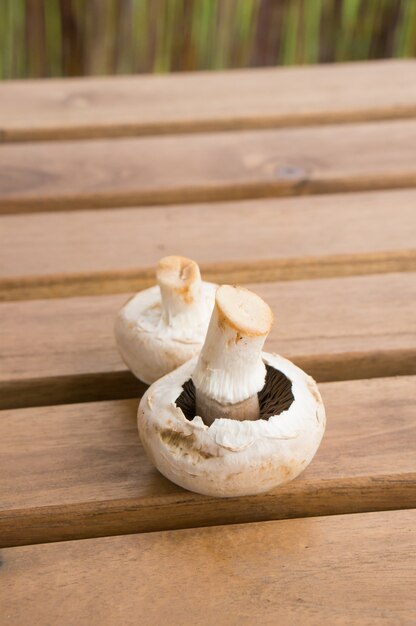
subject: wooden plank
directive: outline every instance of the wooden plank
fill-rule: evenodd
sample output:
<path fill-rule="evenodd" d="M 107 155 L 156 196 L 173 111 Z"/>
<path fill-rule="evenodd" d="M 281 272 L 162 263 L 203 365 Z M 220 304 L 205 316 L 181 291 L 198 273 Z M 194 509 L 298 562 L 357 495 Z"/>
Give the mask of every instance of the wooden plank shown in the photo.
<path fill-rule="evenodd" d="M 154 267 L 160 256 L 176 251 L 199 261 L 207 279 L 219 282 L 253 282 L 269 280 L 286 280 L 396 271 L 416 270 L 415 234 L 416 230 L 416 190 L 405 189 L 392 191 L 249 201 L 213 204 L 207 209 L 206 205 L 124 209 L 3 216 L 0 227 L 0 297 L 4 300 L 115 293 L 142 289 L 154 281 Z"/>
<path fill-rule="evenodd" d="M 278 69 L 272 68 L 239 71 L 184 73 L 162 77 L 158 76 L 134 76 L 61 80 L 9 81 L 0 85 L 0 141 L 50 140 L 81 137 L 106 137 L 236 129 L 274 127 L 410 117 L 416 116 L 416 63 L 412 60 L 397 60 Z"/>
<path fill-rule="evenodd" d="M 416 186 L 415 146 L 416 142 L 416 120 L 401 121 L 260 131 L 229 132 L 166 137 L 64 141 L 58 143 L 6 144 L 0 146 L 0 209 L 1 213 L 68 210 L 88 208 L 179 203 L 365 190 Z"/>
<path fill-rule="evenodd" d="M 0 597 L 4 615 L 9 626 L 42 626 L 46 624 L 104 626 L 122 623 L 127 626 L 142 623 L 149 625 L 172 624 L 177 625 L 284 624 L 288 626 L 327 624 L 363 626 L 414 625 L 416 574 L 414 560 L 416 544 L 416 511 L 392 511 L 388 512 L 292 520 L 177 531 L 5 549 L 0 577 Z"/>
<path fill-rule="evenodd" d="M 266 345 L 267 350 L 284 354 L 306 369 L 320 381 L 408 374 L 416 373 L 415 366 L 416 339 L 415 332 L 416 281 L 413 273 L 381 275 L 280 283 L 261 283 L 248 285 L 270 304 L 276 315 L 276 321 Z M 124 295 L 4 303 L 0 304 L 0 343 L 2 350 L 0 357 L 0 407 L 5 408 L 137 396 L 139 383 L 126 370 L 116 350 L 113 337 L 113 325 L 115 313 L 128 297 Z"/>
<path fill-rule="evenodd" d="M 327 430 L 321 447 L 311 466 L 296 480 L 267 494 L 246 498 L 220 499 L 201 496 L 181 489 L 161 476 L 147 459 L 139 442 L 136 424 L 137 400 L 130 400 L 1 411 L 0 416 L 0 545 L 4 546 L 96 536 L 271 519 L 375 510 L 416 507 L 416 476 L 414 462 L 416 451 L 416 411 L 413 399 L 416 377 L 393 378 L 327 383 L 320 385 L 328 417 Z"/>

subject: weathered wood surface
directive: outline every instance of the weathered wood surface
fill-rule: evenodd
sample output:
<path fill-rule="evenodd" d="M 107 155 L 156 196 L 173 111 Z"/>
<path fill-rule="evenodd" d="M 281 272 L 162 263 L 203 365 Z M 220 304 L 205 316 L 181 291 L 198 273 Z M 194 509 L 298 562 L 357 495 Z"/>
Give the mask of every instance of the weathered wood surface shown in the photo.
<path fill-rule="evenodd" d="M 0 570 L 0 602 L 5 622 L 11 626 L 43 626 L 47 624 L 102 626 L 118 624 L 177 625 L 284 624 L 288 626 L 327 624 L 355 626 L 413 626 L 416 610 L 415 585 L 416 511 L 388 512 L 291 520 L 146 534 L 6 549 L 2 551 L 3 566 Z"/>
<path fill-rule="evenodd" d="M 251 198 L 408 187 L 416 186 L 416 120 L 396 120 L 386 122 L 238 132 L 229 132 L 182 136 L 87 140 L 0 145 L 0 213 L 70 210 L 89 208 L 180 203 Z"/>
<path fill-rule="evenodd" d="M 0 141 L 20 141 L 85 137 L 103 137 L 210 131 L 224 129 L 257 128 L 416 117 L 416 63 L 412 60 L 326 65 L 305 68 L 265 69 L 143 77 L 135 76 L 62 80 L 8 81 L 0 85 Z"/>
<path fill-rule="evenodd" d="M 416 377 L 390 378 L 321 384 L 321 389 L 328 417 L 326 434 L 316 457 L 308 469 L 297 480 L 266 494 L 249 498 L 217 499 L 187 492 L 162 477 L 147 459 L 139 442 L 136 424 L 138 400 L 130 400 L 4 411 L 0 413 L 0 546 L 133 532 L 303 516 L 398 508 L 416 507 L 416 412 L 413 399 Z"/>
<path fill-rule="evenodd" d="M 400 190 L 279 199 L 269 199 L 215 204 L 106 210 L 2 216 L 0 232 L 0 298 L 5 300 L 123 292 L 144 288 L 154 281 L 154 267 L 161 256 L 177 252 L 198 260 L 207 279 L 219 282 L 256 282 L 271 280 L 288 280 L 412 270 L 416 270 L 416 190 Z"/>
<path fill-rule="evenodd" d="M 0 456 L 0 547 L 74 539 L 67 543 L 5 548 L 0 551 L 0 602 L 2 619 L 11 626 L 58 624 L 272 624 L 414 624 L 416 612 L 415 515 L 416 499 L 416 418 L 413 398 L 416 374 L 415 188 L 416 182 L 416 61 L 391 62 L 157 77 L 3 83 L 0 91 L 0 300 L 33 300 L 0 304 L 0 408 Z M 335 381 L 320 384 L 328 414 L 327 434 L 313 464 L 296 480 L 269 493 L 249 498 L 215 499 L 184 491 L 163 478 L 145 457 L 136 429 L 137 399 L 144 389 L 119 360 L 111 333 L 115 312 L 132 291 L 153 283 L 153 266 L 159 257 L 176 252 L 197 258 L 208 280 L 247 283 L 273 306 L 277 321 L 266 348 L 290 357 L 321 381 Z"/>
<path fill-rule="evenodd" d="M 416 281 L 413 273 L 396 274 L 248 285 L 269 303 L 274 311 L 276 320 L 266 344 L 267 351 L 280 353 L 294 360 L 320 381 L 416 373 L 416 340 L 415 331 Z M 113 325 L 115 313 L 128 297 L 124 295 L 4 303 L 0 304 L 0 341 L 2 348 L 0 359 L 0 407 L 5 408 L 137 396 L 142 387 L 125 368 L 117 352 L 113 336 Z"/>

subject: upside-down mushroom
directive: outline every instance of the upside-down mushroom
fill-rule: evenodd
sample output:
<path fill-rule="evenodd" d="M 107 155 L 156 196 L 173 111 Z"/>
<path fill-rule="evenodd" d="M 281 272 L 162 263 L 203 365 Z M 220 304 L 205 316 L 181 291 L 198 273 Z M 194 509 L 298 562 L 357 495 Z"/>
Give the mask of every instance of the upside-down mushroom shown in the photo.
<path fill-rule="evenodd" d="M 138 413 L 138 429 L 145 450 L 161 473 L 180 486 L 199 493 L 214 496 L 237 496 L 261 493 L 294 478 L 304 470 L 317 451 L 325 429 L 325 410 L 315 381 L 299 368 L 279 355 L 261 352 L 273 320 L 269 307 L 260 297 L 241 287 L 222 286 L 217 291 L 215 304 L 207 334 L 201 353 L 151 386 L 141 400 Z"/>
<path fill-rule="evenodd" d="M 125 304 L 116 317 L 114 330 L 117 345 L 123 360 L 136 377 L 149 384 L 175 369 L 198 353 L 204 341 L 212 310 L 214 304 L 216 285 L 202 281 L 198 265 L 192 260 L 178 256 L 163 257 L 159 262 L 156 275 L 158 285 L 142 291 L 137 294 Z"/>

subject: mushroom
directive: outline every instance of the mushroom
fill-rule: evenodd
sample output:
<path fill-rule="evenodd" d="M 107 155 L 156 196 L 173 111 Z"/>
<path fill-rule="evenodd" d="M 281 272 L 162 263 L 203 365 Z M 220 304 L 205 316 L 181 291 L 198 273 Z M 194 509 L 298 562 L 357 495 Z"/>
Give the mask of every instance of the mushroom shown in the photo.
<path fill-rule="evenodd" d="M 221 497 L 251 495 L 267 491 L 296 477 L 308 466 L 317 451 L 325 429 L 325 411 L 315 380 L 282 356 L 262 352 L 262 348 L 273 321 L 271 310 L 260 297 L 244 288 L 224 285 L 217 290 L 214 308 L 205 341 L 200 354 L 152 385 L 143 396 L 138 410 L 138 429 L 144 447 L 149 457 L 162 474 L 180 486 L 202 494 Z"/>
<path fill-rule="evenodd" d="M 199 266 L 192 260 L 179 256 L 166 256 L 159 261 L 156 274 L 158 285 L 139 292 L 125 304 L 116 317 L 114 330 L 116 342 L 123 360 L 136 377 L 149 384 L 180 366 L 199 352 L 204 341 L 214 302 L 217 285 L 201 281 Z"/>

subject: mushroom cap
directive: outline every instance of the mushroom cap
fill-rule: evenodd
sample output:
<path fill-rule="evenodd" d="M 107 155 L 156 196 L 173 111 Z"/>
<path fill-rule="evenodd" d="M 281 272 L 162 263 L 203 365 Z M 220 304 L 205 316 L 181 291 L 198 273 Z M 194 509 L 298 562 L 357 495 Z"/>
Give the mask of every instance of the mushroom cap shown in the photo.
<path fill-rule="evenodd" d="M 226 419 L 216 419 L 209 428 L 198 415 L 190 421 L 175 402 L 183 391 L 183 385 L 190 379 L 197 361 L 195 357 L 151 386 L 141 400 L 138 413 L 138 429 L 145 450 L 159 471 L 167 478 L 186 489 L 210 496 L 225 497 L 253 495 L 267 491 L 294 478 L 302 472 L 312 460 L 319 446 L 324 433 L 326 420 L 324 407 L 315 381 L 291 362 L 276 354 L 261 353 L 265 364 L 281 373 L 290 381 L 293 400 L 289 408 L 277 415 L 254 421 L 241 421 Z"/>
<path fill-rule="evenodd" d="M 173 324 L 166 323 L 163 318 L 161 295 L 159 286 L 155 286 L 140 292 L 133 297 L 121 308 L 116 317 L 114 329 L 115 337 L 118 348 L 123 360 L 136 377 L 148 384 L 164 376 L 198 354 L 204 341 L 215 299 L 216 284 L 201 282 L 201 296 L 203 300 L 203 306 L 199 307 L 198 314 L 189 319 L 178 320 Z"/>

